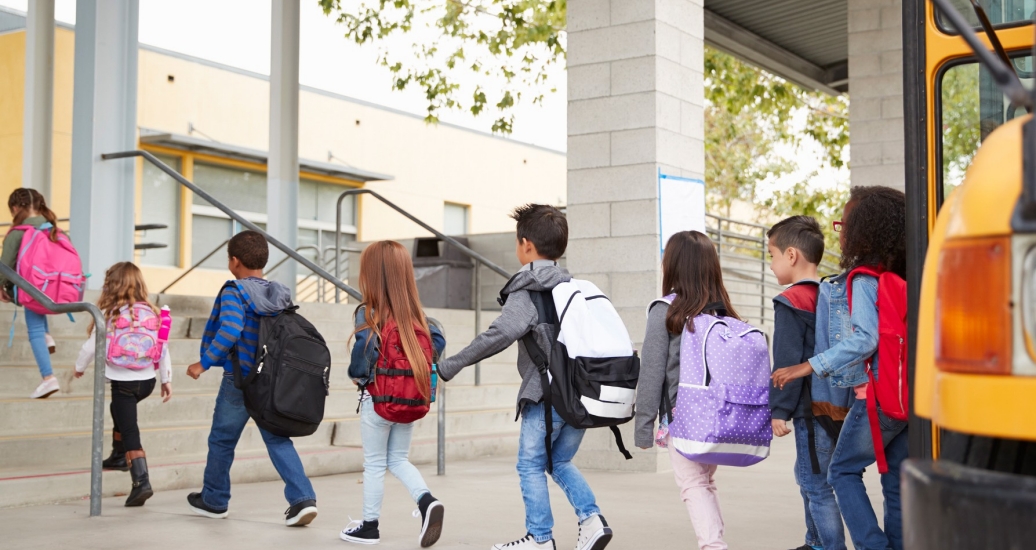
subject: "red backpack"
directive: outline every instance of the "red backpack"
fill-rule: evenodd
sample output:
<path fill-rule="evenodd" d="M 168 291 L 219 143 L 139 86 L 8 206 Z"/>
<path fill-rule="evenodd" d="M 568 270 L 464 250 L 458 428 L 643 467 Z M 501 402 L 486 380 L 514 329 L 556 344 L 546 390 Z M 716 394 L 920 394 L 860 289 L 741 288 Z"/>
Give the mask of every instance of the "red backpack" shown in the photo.
<path fill-rule="evenodd" d="M 878 404 L 884 414 L 895 420 L 907 421 L 909 417 L 909 392 L 907 354 L 907 292 L 906 281 L 894 273 L 866 266 L 853 269 L 846 280 L 850 312 L 852 307 L 852 281 L 856 275 L 869 275 L 878 278 L 877 304 L 879 323 L 878 331 L 879 335 L 877 355 L 880 366 L 880 377 L 876 379 L 871 368 L 871 360 L 866 361 L 870 380 L 867 390 L 867 407 L 877 464 L 880 473 L 887 473 L 888 469 L 878 417 Z"/>
<path fill-rule="evenodd" d="M 398 327 L 394 319 L 389 318 L 382 328 L 378 358 L 373 378 L 366 388 L 373 402 L 375 412 L 384 419 L 392 422 L 406 424 L 421 419 L 430 411 L 430 401 L 421 395 L 414 377 L 411 363 L 405 354 Z M 426 358 L 430 380 L 432 370 L 432 347 L 429 335 L 421 328 L 415 326 L 418 342 Z"/>

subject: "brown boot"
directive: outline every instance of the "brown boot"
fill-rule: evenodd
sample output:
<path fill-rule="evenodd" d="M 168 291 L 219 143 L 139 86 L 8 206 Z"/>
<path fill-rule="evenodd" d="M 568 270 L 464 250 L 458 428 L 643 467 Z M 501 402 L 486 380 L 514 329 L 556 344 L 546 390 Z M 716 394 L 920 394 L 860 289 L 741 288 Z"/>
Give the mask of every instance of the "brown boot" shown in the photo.
<path fill-rule="evenodd" d="M 144 450 L 135 450 L 126 452 L 126 458 L 128 462 L 132 480 L 132 489 L 126 500 L 125 506 L 131 507 L 141 506 L 154 494 L 150 484 L 148 470 Z"/>

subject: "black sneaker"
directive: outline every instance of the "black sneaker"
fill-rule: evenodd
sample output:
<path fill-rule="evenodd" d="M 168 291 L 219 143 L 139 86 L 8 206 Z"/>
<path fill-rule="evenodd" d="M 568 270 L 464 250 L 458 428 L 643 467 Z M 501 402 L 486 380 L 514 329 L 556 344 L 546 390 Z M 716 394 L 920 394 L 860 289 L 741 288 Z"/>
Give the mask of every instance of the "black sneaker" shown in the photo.
<path fill-rule="evenodd" d="M 359 544 L 372 545 L 380 543 L 379 520 L 365 521 L 357 521 L 353 520 L 341 531 L 340 536 L 341 540 Z"/>
<path fill-rule="evenodd" d="M 417 517 L 419 512 L 422 522 L 422 527 L 419 539 L 420 546 L 424 549 L 435 544 L 441 536 L 444 512 L 444 507 L 442 503 L 436 499 L 429 493 L 425 493 L 421 498 L 418 504 L 419 506 L 418 510 L 414 512 L 414 517 Z"/>
<path fill-rule="evenodd" d="M 208 506 L 202 499 L 201 493 L 195 492 L 188 495 L 187 500 L 190 507 L 196 514 L 215 519 L 222 519 L 228 517 L 228 509 L 219 510 Z"/>
<path fill-rule="evenodd" d="M 312 499 L 301 502 L 288 508 L 285 513 L 285 525 L 291 527 L 299 527 L 307 525 L 317 517 L 318 513 L 315 500 Z"/>

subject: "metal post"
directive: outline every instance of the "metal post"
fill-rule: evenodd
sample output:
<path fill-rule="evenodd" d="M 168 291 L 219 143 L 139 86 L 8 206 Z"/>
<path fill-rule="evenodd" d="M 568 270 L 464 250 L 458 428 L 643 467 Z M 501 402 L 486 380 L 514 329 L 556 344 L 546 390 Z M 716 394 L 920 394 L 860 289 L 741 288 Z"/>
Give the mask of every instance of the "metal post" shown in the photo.
<path fill-rule="evenodd" d="M 298 219 L 299 170 L 298 149 L 300 18 L 300 5 L 298 0 L 272 0 L 269 150 L 269 157 L 267 169 L 267 195 L 268 232 L 293 249 L 297 247 Z M 275 278 L 289 288 L 295 296 L 297 281 L 297 266 L 291 261 Z"/>
<path fill-rule="evenodd" d="M 760 264 L 761 268 L 760 277 L 760 325 L 765 325 L 766 317 L 766 276 L 767 264 L 766 260 L 767 248 L 767 240 L 764 229 L 762 238 L 760 241 L 761 251 Z"/>
<path fill-rule="evenodd" d="M 55 20 L 55 0 L 34 0 L 28 4 L 27 21 L 24 109 L 22 186 L 38 190 L 47 201 L 51 203 L 51 177 L 54 87 Z"/>
<path fill-rule="evenodd" d="M 481 298 L 482 294 L 481 287 L 481 262 L 475 260 L 474 265 L 475 305 L 475 321 L 474 334 L 477 338 L 480 332 L 481 322 Z M 475 364 L 475 386 L 481 385 L 481 360 Z"/>

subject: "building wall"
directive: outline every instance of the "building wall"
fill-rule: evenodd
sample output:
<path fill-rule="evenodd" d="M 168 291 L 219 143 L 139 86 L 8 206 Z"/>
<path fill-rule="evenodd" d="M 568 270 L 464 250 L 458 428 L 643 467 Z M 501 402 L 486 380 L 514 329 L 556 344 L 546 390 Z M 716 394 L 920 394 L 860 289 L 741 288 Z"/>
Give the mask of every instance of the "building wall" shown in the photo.
<path fill-rule="evenodd" d="M 902 7 L 900 0 L 848 0 L 850 107 L 851 185 L 856 186 L 883 185 L 903 190 L 905 175 L 904 155 L 903 114 L 902 33 L 901 25 Z"/>

